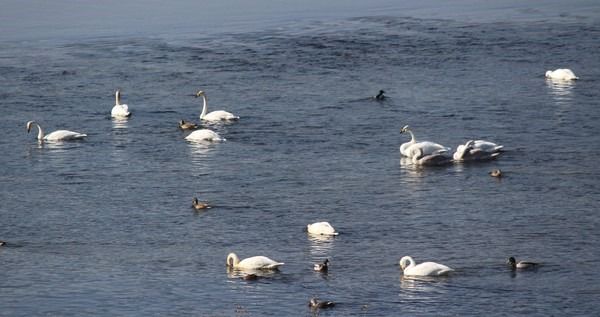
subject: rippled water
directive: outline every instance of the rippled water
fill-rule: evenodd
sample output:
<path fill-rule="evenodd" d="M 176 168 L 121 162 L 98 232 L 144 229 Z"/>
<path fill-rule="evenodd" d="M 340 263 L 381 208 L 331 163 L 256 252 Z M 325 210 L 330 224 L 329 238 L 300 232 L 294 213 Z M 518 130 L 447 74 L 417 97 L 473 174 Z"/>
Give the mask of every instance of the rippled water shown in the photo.
<path fill-rule="evenodd" d="M 599 155 L 600 25 L 595 19 L 489 22 L 418 18 L 390 15 L 290 23 L 285 26 L 182 36 L 92 37 L 81 40 L 0 42 L 0 102 L 2 109 L 0 151 L 0 238 L 9 244 L 0 250 L 0 315 L 137 315 L 284 316 L 312 315 L 306 304 L 312 295 L 337 302 L 336 308 L 317 314 L 344 316 L 439 315 L 596 315 L 600 280 L 598 272 L 600 169 L 595 159 Z M 503 144 L 508 151 L 494 162 L 421 169 L 401 161 L 398 146 L 409 139 L 398 131 L 408 123 L 418 137 L 454 147 L 471 138 L 483 138 Z M 211 109 L 225 109 L 242 117 L 237 123 L 209 126 L 227 138 L 227 142 L 206 146 L 186 142 L 176 123 L 181 119 L 198 121 L 201 103 L 192 95 L 199 89 L 206 91 Z M 226 254 L 233 251 L 242 257 L 264 255 L 286 263 L 280 271 L 249 282 L 225 269 Z M 444 279 L 420 280 L 402 278 L 397 261 L 406 254 L 419 261 L 437 261 L 457 269 L 455 275 Z M 88 133 L 86 141 L 41 145 L 24 129 L 27 120 L 37 120 L 45 130 L 67 129 Z M 342 233 L 333 239 L 312 239 L 303 231 L 307 223 L 328 220 Z M 124 123 L 110 120 L 114 89 L 119 88 L 134 115 Z M 571 67 L 582 80 L 568 84 L 545 81 L 544 71 L 561 67 Z M 513 273 L 504 266 L 508 255 L 543 262 L 538 271 Z M 215 208 L 198 214 L 190 208 L 194 196 L 211 201 Z M 332 267 L 327 275 L 312 272 L 312 263 L 329 257 Z M 391 98 L 381 103 L 368 98 L 383 88 Z M 499 181 L 486 175 L 493 168 L 502 168 L 506 176 Z"/>

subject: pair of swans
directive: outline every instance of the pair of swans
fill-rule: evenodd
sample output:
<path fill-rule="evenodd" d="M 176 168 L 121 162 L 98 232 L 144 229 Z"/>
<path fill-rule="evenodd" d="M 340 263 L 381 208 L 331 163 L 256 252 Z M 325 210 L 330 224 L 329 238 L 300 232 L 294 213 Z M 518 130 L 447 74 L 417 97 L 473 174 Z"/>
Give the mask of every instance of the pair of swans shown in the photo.
<path fill-rule="evenodd" d="M 208 103 L 206 95 L 204 91 L 201 90 L 196 93 L 195 97 L 203 97 L 203 105 L 200 117 L 200 121 L 213 122 L 234 121 L 240 118 L 231 113 L 223 110 L 219 110 L 208 112 Z M 218 133 L 208 129 L 200 129 L 193 132 L 186 137 L 186 140 L 196 142 L 215 142 L 226 141 Z M 197 127 L 195 124 L 181 120 L 180 123 L 180 128 L 184 130 L 194 129 Z"/>
<path fill-rule="evenodd" d="M 573 72 L 572 70 L 568 69 L 557 69 L 553 71 L 547 70 L 544 76 L 548 79 L 554 80 L 558 80 L 567 81 L 580 79 Z"/>
<path fill-rule="evenodd" d="M 38 132 L 37 139 L 40 141 L 64 141 L 81 139 L 87 136 L 86 134 L 67 130 L 58 130 L 45 135 L 43 130 L 37 122 L 33 121 L 28 121 L 26 126 L 28 134 L 30 132 L 32 127 L 35 126 L 38 128 Z"/>
<path fill-rule="evenodd" d="M 451 155 L 450 148 L 430 141 L 421 141 L 417 142 L 409 126 L 404 126 L 400 132 L 403 133 L 409 133 L 411 137 L 411 141 L 401 144 L 400 149 L 401 155 L 411 158 L 412 162 L 417 165 L 441 165 L 449 163 L 453 161 L 457 162 L 472 161 L 482 161 L 494 159 L 502 152 L 503 146 L 492 142 L 481 140 L 470 140 L 465 143 L 458 146 L 454 154 Z"/>

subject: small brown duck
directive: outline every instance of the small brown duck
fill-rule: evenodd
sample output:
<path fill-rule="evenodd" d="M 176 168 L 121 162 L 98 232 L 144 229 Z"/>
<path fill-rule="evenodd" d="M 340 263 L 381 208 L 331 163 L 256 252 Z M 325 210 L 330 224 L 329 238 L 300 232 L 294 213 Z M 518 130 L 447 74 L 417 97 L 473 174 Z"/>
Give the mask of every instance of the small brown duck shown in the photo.
<path fill-rule="evenodd" d="M 533 269 L 538 267 L 540 263 L 525 261 L 519 261 L 518 263 L 514 257 L 509 257 L 507 264 L 514 270 L 518 269 L 522 270 L 527 269 Z"/>
<path fill-rule="evenodd" d="M 502 177 L 502 173 L 500 169 L 495 169 L 489 172 L 489 174 L 490 176 L 499 178 Z"/>
<path fill-rule="evenodd" d="M 318 263 L 314 264 L 314 271 L 323 272 L 327 272 L 328 270 L 328 265 L 329 261 L 330 260 L 326 259 L 322 262 L 324 263 Z"/>
<path fill-rule="evenodd" d="M 200 201 L 195 197 L 193 200 L 193 202 L 192 207 L 197 210 L 199 210 L 208 209 L 212 207 L 207 203 L 209 202 L 204 202 Z"/>
<path fill-rule="evenodd" d="M 316 298 L 311 298 L 309 302 L 309 306 L 313 309 L 329 308 L 334 306 L 335 304 L 334 302 L 330 301 L 320 301 Z"/>
<path fill-rule="evenodd" d="M 199 127 L 195 124 L 191 122 L 183 121 L 185 120 L 180 120 L 179 123 L 179 128 L 183 130 L 193 130 L 198 128 Z"/>

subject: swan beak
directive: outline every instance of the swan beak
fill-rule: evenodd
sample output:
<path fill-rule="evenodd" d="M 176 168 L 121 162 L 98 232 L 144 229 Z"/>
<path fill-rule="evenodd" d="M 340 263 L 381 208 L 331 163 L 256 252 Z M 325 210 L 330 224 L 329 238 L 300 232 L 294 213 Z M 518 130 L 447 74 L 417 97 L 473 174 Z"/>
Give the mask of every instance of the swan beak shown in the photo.
<path fill-rule="evenodd" d="M 205 93 L 201 90 L 197 92 L 195 96 L 198 97 L 199 97 Z"/>

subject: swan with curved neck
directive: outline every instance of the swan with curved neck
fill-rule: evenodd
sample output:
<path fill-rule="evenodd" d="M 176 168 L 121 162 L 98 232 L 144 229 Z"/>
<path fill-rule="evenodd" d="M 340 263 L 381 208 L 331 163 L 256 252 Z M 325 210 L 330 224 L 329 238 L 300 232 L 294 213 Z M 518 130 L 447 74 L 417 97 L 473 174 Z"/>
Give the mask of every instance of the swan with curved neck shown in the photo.
<path fill-rule="evenodd" d="M 229 253 L 226 260 L 227 266 L 232 268 L 239 269 L 262 270 L 274 270 L 285 263 L 275 261 L 267 257 L 263 256 L 255 256 L 241 260 L 241 261 L 235 253 Z"/>
<path fill-rule="evenodd" d="M 200 117 L 201 120 L 210 121 L 225 121 L 238 120 L 240 117 L 236 116 L 229 112 L 221 110 L 211 111 L 213 112 L 208 112 L 207 98 L 204 91 L 201 90 L 197 92 L 196 97 L 203 97 L 203 105 Z"/>
<path fill-rule="evenodd" d="M 421 141 L 417 142 L 414 135 L 408 126 L 404 126 L 399 133 L 409 133 L 411 137 L 411 141 L 401 144 L 400 149 L 401 155 L 412 159 L 414 163 L 425 165 L 438 165 L 441 163 L 446 163 L 447 157 L 447 152 L 451 149 L 437 143 L 426 141 Z M 436 164 L 427 164 L 434 162 Z M 421 164 L 422 162 L 426 164 Z"/>
<path fill-rule="evenodd" d="M 128 105 L 126 104 L 121 104 L 120 101 L 120 90 L 115 91 L 115 104 L 112 109 L 111 112 L 111 117 L 116 118 L 126 118 L 130 116 L 131 114 L 128 109 Z"/>
<path fill-rule="evenodd" d="M 495 158 L 501 154 L 503 146 L 492 142 L 481 140 L 470 140 L 463 144 L 459 145 L 453 155 L 454 160 L 458 162 L 465 161 L 481 161 L 490 160 Z"/>
<path fill-rule="evenodd" d="M 416 140 L 413 134 L 408 125 L 405 125 L 400 131 L 401 135 L 403 133 L 409 133 L 412 139 L 408 142 L 404 143 L 400 146 L 400 151 L 403 156 L 410 157 L 410 156 L 408 152 L 408 148 L 413 145 L 416 144 Z"/>
<path fill-rule="evenodd" d="M 411 256 L 404 256 L 399 263 L 402 269 L 405 276 L 440 276 L 448 274 L 454 270 L 449 267 L 442 264 L 437 263 L 433 262 L 427 262 L 421 263 L 417 265 Z"/>
<path fill-rule="evenodd" d="M 74 140 L 83 138 L 88 135 L 82 133 L 66 130 L 59 130 L 49 133 L 51 134 L 45 135 L 41 126 L 37 122 L 33 121 L 27 121 L 27 132 L 29 133 L 34 125 L 38 128 L 38 132 L 37 139 L 40 141 L 57 141 Z"/>

